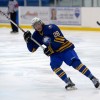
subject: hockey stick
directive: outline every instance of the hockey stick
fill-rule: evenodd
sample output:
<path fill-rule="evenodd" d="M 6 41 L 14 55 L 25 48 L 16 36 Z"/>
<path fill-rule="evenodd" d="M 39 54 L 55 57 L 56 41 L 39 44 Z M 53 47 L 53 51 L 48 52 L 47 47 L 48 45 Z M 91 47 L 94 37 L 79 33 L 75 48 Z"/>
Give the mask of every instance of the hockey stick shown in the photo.
<path fill-rule="evenodd" d="M 97 24 L 100 25 L 100 22 L 98 21 L 97 20 Z"/>
<path fill-rule="evenodd" d="M 1 13 L 12 23 L 24 33 L 26 32 L 18 25 L 11 20 L 5 13 L 0 10 L 0 14 Z M 45 48 L 39 43 L 34 39 L 31 37 L 31 40 L 34 42 L 44 50 Z"/>

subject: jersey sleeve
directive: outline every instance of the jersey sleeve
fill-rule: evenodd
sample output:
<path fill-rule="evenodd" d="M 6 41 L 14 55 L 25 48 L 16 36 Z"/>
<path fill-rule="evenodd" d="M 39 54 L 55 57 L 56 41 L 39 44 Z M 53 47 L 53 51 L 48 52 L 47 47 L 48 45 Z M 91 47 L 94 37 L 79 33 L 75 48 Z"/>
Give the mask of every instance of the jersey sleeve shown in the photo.
<path fill-rule="evenodd" d="M 31 40 L 29 40 L 27 44 L 27 47 L 30 52 L 33 52 L 37 50 L 39 46 L 34 42 Z"/>
<path fill-rule="evenodd" d="M 61 52 L 65 50 L 66 49 L 74 48 L 74 45 L 69 41 L 65 38 L 58 26 L 54 25 L 52 25 L 52 35 L 53 39 L 52 37 L 51 47 L 54 51 L 59 52 Z"/>
<path fill-rule="evenodd" d="M 27 47 L 30 52 L 33 52 L 37 50 L 39 46 L 33 41 L 30 39 L 27 44 Z M 36 41 L 42 45 L 41 41 L 39 41 L 38 37 L 39 37 L 37 33 L 35 31 L 32 36 L 32 38 L 36 40 Z"/>

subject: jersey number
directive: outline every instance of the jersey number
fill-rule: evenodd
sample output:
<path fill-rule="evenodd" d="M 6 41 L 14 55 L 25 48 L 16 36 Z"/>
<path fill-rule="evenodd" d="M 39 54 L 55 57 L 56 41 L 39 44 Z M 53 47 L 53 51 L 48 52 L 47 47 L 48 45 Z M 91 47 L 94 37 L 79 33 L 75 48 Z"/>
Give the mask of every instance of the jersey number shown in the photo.
<path fill-rule="evenodd" d="M 60 36 L 60 33 L 57 31 L 53 33 L 54 37 L 56 37 Z"/>

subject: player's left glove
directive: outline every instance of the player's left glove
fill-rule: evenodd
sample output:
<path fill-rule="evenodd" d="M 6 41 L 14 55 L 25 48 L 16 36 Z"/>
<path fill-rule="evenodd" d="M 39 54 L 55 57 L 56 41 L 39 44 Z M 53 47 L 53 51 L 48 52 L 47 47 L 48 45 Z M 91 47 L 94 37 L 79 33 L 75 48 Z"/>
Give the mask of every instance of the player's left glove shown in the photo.
<path fill-rule="evenodd" d="M 48 47 L 44 49 L 44 55 L 45 53 L 48 57 L 49 56 L 54 53 L 54 50 L 50 47 L 52 46 L 48 46 Z"/>
<path fill-rule="evenodd" d="M 32 35 L 30 31 L 26 31 L 23 36 L 25 41 L 28 43 L 29 40 L 31 39 Z"/>

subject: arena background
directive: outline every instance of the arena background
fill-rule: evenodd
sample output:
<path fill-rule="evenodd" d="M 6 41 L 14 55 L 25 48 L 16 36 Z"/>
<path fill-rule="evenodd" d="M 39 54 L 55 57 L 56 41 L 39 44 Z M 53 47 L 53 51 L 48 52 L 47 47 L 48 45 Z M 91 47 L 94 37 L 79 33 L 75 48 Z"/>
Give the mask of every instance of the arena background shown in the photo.
<path fill-rule="evenodd" d="M 100 29 L 96 22 L 100 20 L 100 10 L 99 3 L 100 5 L 100 0 L 67 0 L 18 0 L 19 6 L 19 15 L 18 22 L 19 20 L 19 25 L 24 28 L 31 28 L 31 21 L 33 17 L 40 17 L 46 24 L 53 23 L 59 25 L 60 28 L 64 30 L 72 30 L 95 31 L 100 31 Z M 4 17 L 6 16 L 0 15 L 0 27 L 10 27 L 9 21 Z M 0 10 L 5 11 L 3 12 L 7 13 L 7 6 L 8 0 L 0 0 Z M 54 16 L 55 18 L 55 19 L 53 18 Z"/>

